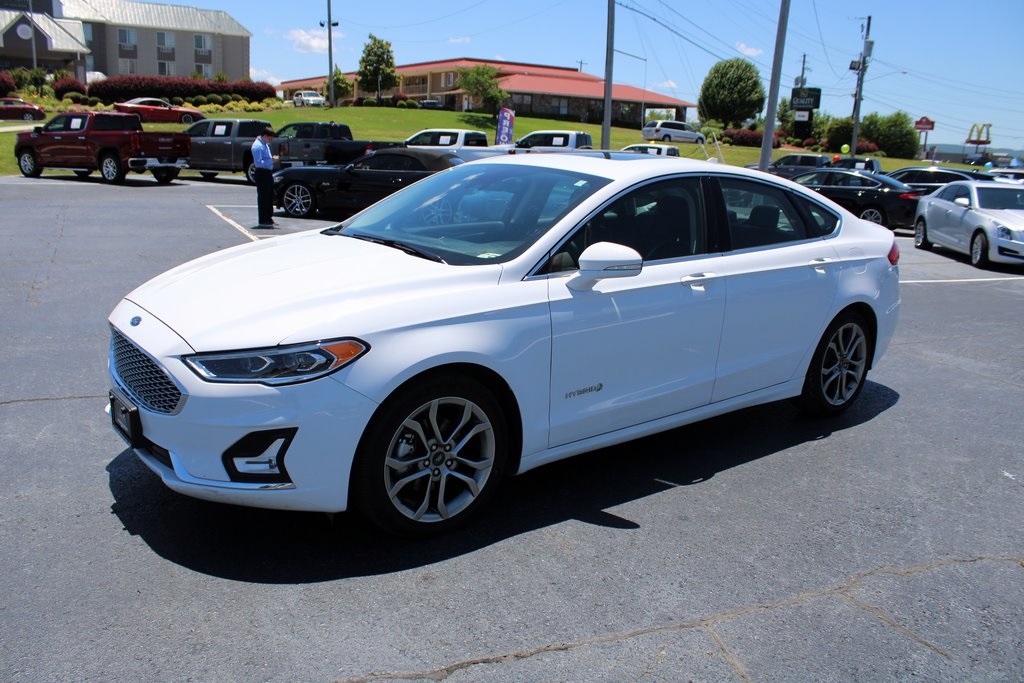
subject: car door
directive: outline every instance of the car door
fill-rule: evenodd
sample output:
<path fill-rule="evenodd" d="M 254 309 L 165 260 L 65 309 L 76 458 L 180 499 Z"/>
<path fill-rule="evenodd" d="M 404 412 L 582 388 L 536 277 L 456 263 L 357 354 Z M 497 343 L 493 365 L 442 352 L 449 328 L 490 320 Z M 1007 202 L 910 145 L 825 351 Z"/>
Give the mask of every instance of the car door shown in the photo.
<path fill-rule="evenodd" d="M 230 120 L 216 120 L 210 128 L 208 139 L 208 151 L 211 167 L 214 168 L 230 170 L 232 166 L 232 147 L 234 143 L 235 128 L 239 122 Z"/>
<path fill-rule="evenodd" d="M 706 219 L 700 181 L 695 178 L 681 178 L 643 185 L 610 202 L 576 230 L 553 254 L 549 290 L 552 337 L 549 443 L 553 447 L 686 411 L 708 404 L 711 396 L 725 301 L 725 283 L 707 264 L 717 259 L 706 253 Z M 633 247 L 645 258 L 642 269 L 636 276 L 602 280 L 583 290 L 572 287 L 580 252 L 596 242 L 611 242 Z"/>
<path fill-rule="evenodd" d="M 372 154 L 344 169 L 340 175 L 337 189 L 343 196 L 342 200 L 345 205 L 355 208 L 361 208 L 369 205 L 432 173 L 420 161 L 412 156 L 401 153 L 390 154 Z"/>
<path fill-rule="evenodd" d="M 56 117 L 43 128 L 36 141 L 36 148 L 41 166 L 54 165 L 70 167 L 95 167 L 95 160 L 91 156 L 85 133 L 89 119 L 88 114 L 68 114 Z"/>
<path fill-rule="evenodd" d="M 185 131 L 190 137 L 191 150 L 189 156 L 189 165 L 193 168 L 211 168 L 213 156 L 213 144 L 208 136 L 209 126 L 220 122 L 208 121 L 201 121 L 192 125 Z"/>
<path fill-rule="evenodd" d="M 712 401 L 717 402 L 773 386 L 793 379 L 826 325 L 837 293 L 840 268 L 838 256 L 828 240 L 822 239 L 820 225 L 807 219 L 812 208 L 824 215 L 826 211 L 776 185 L 744 179 L 721 177 L 720 184 L 723 194 L 731 250 L 707 267 L 724 279 L 727 298 Z"/>
<path fill-rule="evenodd" d="M 935 196 L 921 200 L 926 202 L 926 225 L 929 240 L 937 244 L 966 253 L 969 248 L 970 232 L 964 228 L 964 223 L 971 213 L 969 206 L 970 192 L 966 185 L 958 183 L 951 183 L 942 188 Z M 956 204 L 957 199 L 963 200 L 964 204 Z"/>

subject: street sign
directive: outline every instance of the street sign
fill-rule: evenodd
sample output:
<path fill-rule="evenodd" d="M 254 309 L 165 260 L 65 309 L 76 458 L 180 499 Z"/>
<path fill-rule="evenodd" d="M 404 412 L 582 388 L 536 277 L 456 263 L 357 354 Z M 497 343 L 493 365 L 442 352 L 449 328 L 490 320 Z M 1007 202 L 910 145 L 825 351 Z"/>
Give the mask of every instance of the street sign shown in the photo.
<path fill-rule="evenodd" d="M 915 129 L 919 131 L 929 131 L 934 130 L 935 122 L 927 117 L 922 117 L 914 122 Z"/>
<path fill-rule="evenodd" d="M 804 110 L 811 110 L 820 108 L 821 94 L 821 88 L 793 88 L 791 95 L 790 108 L 795 111 Z"/>

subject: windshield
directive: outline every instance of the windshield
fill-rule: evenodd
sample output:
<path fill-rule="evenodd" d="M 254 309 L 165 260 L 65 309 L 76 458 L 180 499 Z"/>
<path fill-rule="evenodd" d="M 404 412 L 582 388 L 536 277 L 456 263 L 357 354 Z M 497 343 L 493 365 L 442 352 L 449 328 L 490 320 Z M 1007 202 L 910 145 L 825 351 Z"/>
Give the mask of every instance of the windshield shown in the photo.
<path fill-rule="evenodd" d="M 979 208 L 998 210 L 1024 210 L 1024 188 L 1006 187 L 1008 188 L 977 188 Z"/>
<path fill-rule="evenodd" d="M 588 175 L 528 165 L 472 163 L 432 175 L 381 201 L 352 218 L 324 232 L 399 245 L 432 255 L 452 265 L 476 265 L 508 261 L 523 253 L 563 217 L 610 180 Z"/>

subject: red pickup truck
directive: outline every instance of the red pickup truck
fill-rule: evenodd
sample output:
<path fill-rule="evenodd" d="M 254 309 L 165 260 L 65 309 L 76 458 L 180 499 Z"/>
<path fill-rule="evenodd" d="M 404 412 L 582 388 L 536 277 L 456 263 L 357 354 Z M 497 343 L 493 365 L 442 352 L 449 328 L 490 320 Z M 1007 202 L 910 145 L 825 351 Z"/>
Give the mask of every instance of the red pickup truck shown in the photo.
<path fill-rule="evenodd" d="M 98 169 L 104 182 L 116 183 L 121 182 L 129 170 L 140 173 L 150 170 L 158 183 L 169 183 L 188 165 L 190 150 L 190 138 L 186 133 L 144 132 L 138 115 L 110 112 L 75 112 L 57 115 L 45 125 L 17 135 L 14 151 L 21 173 L 28 177 L 38 177 L 45 168 L 56 168 L 72 170 L 81 178 Z"/>

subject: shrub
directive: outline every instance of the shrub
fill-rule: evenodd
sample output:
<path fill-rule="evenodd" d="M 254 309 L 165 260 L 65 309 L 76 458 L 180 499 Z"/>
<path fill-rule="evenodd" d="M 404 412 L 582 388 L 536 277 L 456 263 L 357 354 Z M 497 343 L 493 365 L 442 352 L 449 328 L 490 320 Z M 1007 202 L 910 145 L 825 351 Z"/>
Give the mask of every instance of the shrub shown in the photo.
<path fill-rule="evenodd" d="M 184 99 L 181 97 L 176 96 L 174 97 L 173 97 L 169 100 L 171 104 L 176 106 L 180 106 L 184 104 Z"/>
<path fill-rule="evenodd" d="M 377 106 L 375 98 L 366 97 L 361 101 L 362 106 Z"/>
<path fill-rule="evenodd" d="M 419 102 L 415 100 L 410 99 L 405 101 L 405 106 L 410 109 L 419 109 L 420 107 Z"/>
<path fill-rule="evenodd" d="M 66 76 L 55 80 L 52 85 L 56 99 L 63 99 L 72 92 L 80 95 L 85 95 L 88 91 L 87 86 L 80 81 L 70 76 Z"/>
<path fill-rule="evenodd" d="M 408 105 L 406 100 L 399 100 L 395 103 L 395 107 L 404 109 L 408 108 Z"/>
<path fill-rule="evenodd" d="M 214 105 L 219 105 L 223 103 L 223 100 L 222 96 L 216 93 L 213 93 L 209 95 L 208 94 L 207 99 L 208 103 Z"/>
<path fill-rule="evenodd" d="M 814 137 L 809 137 L 803 140 L 802 147 L 809 148 L 817 145 L 817 141 Z"/>
<path fill-rule="evenodd" d="M 0 96 L 6 96 L 12 93 L 17 89 L 15 80 L 9 71 L 0 71 Z"/>
<path fill-rule="evenodd" d="M 191 103 L 195 106 L 200 106 L 204 105 L 208 103 L 208 98 L 203 95 L 198 95 L 190 99 Z"/>

